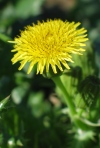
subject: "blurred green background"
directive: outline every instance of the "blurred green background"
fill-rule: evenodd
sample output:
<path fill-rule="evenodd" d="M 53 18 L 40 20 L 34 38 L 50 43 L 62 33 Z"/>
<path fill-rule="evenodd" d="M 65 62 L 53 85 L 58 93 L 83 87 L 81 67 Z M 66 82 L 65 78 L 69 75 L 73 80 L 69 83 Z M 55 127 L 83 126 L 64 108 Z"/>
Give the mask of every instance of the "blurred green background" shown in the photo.
<path fill-rule="evenodd" d="M 76 129 L 71 122 L 67 113 L 67 108 L 65 104 L 62 99 L 62 95 L 60 91 L 55 86 L 53 82 L 49 79 L 45 78 L 41 75 L 36 75 L 36 69 L 34 68 L 32 72 L 28 75 L 26 74 L 27 70 L 28 64 L 20 71 L 18 71 L 19 63 L 12 65 L 11 60 L 13 53 L 11 53 L 11 49 L 13 49 L 13 45 L 6 41 L 12 40 L 18 35 L 20 34 L 20 30 L 24 30 L 24 27 L 33 23 L 37 23 L 38 20 L 42 21 L 43 20 L 59 18 L 65 21 L 66 20 L 70 21 L 81 22 L 83 27 L 85 27 L 88 31 L 89 42 L 87 43 L 86 52 L 82 58 L 75 57 L 75 64 L 71 65 L 71 70 L 66 72 L 62 78 L 69 92 L 74 98 L 78 97 L 75 101 L 76 106 L 81 110 L 85 111 L 89 111 L 93 114 L 96 114 L 94 118 L 90 118 L 95 122 L 99 121 L 100 103 L 98 105 L 98 113 L 95 112 L 94 104 L 96 104 L 99 97 L 100 83 L 100 27 L 100 0 L 0 0 L 0 101 L 0 148 L 21 148 L 19 147 L 29 148 L 87 148 L 91 147 L 96 148 L 100 148 L 100 133 L 99 135 L 100 127 L 96 130 L 95 134 L 90 133 L 91 141 L 83 140 L 75 134 Z M 85 117 L 87 117 L 87 112 L 85 112 Z M 90 88 L 91 86 L 91 90 L 87 90 Z"/>

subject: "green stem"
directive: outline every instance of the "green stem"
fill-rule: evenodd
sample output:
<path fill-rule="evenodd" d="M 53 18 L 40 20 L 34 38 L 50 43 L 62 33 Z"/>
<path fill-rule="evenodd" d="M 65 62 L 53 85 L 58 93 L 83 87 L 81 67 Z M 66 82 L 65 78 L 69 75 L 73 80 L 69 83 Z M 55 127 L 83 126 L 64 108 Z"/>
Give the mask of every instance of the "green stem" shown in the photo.
<path fill-rule="evenodd" d="M 87 129 L 87 125 L 77 118 L 78 115 L 77 114 L 74 103 L 72 100 L 71 96 L 69 95 L 66 89 L 61 80 L 59 76 L 54 76 L 56 77 L 52 77 L 52 79 L 56 85 L 57 86 L 59 87 L 62 92 L 64 96 L 64 100 L 69 109 L 69 114 L 71 119 L 78 127 L 79 128 L 86 130 Z"/>
<path fill-rule="evenodd" d="M 67 105 L 69 108 L 70 112 L 70 116 L 73 117 L 74 114 L 75 116 L 76 112 L 75 107 L 71 97 L 70 96 L 64 86 L 60 78 L 61 77 L 53 77 L 52 79 L 56 85 L 57 86 L 60 88 L 63 93 L 64 97 L 64 101 Z"/>

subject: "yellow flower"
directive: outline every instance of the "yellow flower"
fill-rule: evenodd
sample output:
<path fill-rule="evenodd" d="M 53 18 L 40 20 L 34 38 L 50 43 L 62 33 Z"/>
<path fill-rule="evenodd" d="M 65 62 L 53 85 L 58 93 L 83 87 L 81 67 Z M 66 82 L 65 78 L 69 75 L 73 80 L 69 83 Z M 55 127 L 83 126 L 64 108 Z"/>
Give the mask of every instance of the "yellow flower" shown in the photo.
<path fill-rule="evenodd" d="M 14 41 L 10 41 L 10 42 L 15 43 L 14 48 L 12 51 L 12 52 L 16 52 L 13 58 L 12 57 L 12 62 L 13 64 L 19 61 L 20 61 L 21 65 L 20 64 L 19 70 L 21 70 L 27 62 L 30 62 L 30 65 L 28 69 L 28 73 L 30 73 L 35 64 L 37 63 L 37 73 L 43 74 L 44 68 L 48 73 L 49 71 L 50 66 L 51 66 L 54 73 L 57 73 L 57 66 L 62 72 L 63 70 L 62 66 L 68 69 L 69 69 L 68 63 L 66 62 L 73 62 L 71 54 L 81 54 L 82 51 L 84 51 L 83 46 L 85 46 L 85 41 L 89 39 L 85 37 L 87 36 L 87 34 L 83 34 L 87 32 L 84 28 L 79 29 L 75 29 L 80 25 L 79 21 L 78 23 L 73 22 L 71 23 L 67 21 L 63 22 L 62 20 L 49 20 L 46 22 L 41 22 L 43 23 L 38 22 L 37 25 L 27 26 L 24 31 L 21 32 L 21 35 L 15 38 Z"/>

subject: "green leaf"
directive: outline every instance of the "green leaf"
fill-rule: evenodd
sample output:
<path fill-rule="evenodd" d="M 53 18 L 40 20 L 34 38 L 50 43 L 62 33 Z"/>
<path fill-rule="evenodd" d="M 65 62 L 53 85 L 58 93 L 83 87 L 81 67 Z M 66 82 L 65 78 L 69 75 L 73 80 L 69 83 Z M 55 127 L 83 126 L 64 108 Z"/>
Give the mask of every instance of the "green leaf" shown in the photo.
<path fill-rule="evenodd" d="M 19 86 L 13 89 L 11 95 L 13 100 L 16 104 L 20 104 L 23 98 L 23 96 L 24 98 L 28 90 L 29 86 L 29 84 L 28 83 L 24 83 L 23 86 Z"/>
<path fill-rule="evenodd" d="M 0 33 L 0 40 L 4 41 L 5 42 L 10 40 L 12 39 L 8 36 L 4 34 Z"/>
<path fill-rule="evenodd" d="M 7 97 L 1 101 L 0 102 L 0 111 L 2 111 L 7 103 L 8 103 L 10 96 Z"/>

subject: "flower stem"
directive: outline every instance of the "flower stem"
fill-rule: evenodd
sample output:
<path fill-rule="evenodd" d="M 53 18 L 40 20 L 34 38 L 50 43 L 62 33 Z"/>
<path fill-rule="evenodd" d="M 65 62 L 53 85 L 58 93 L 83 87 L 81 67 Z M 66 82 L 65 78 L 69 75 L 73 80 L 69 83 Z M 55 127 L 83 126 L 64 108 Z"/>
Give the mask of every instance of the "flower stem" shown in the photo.
<path fill-rule="evenodd" d="M 76 109 L 75 111 L 74 102 L 73 104 L 72 99 L 65 88 L 60 78 L 61 77 L 53 77 L 52 79 L 56 85 L 60 88 L 64 96 L 64 101 L 67 105 L 69 108 L 70 112 L 70 116 L 72 116 L 76 114 Z"/>
<path fill-rule="evenodd" d="M 54 76 L 56 77 L 52 77 L 52 79 L 56 85 L 60 88 L 64 96 L 64 100 L 69 109 L 69 114 L 71 119 L 78 127 L 79 128 L 86 130 L 87 129 L 87 125 L 76 117 L 78 116 L 76 111 L 75 106 L 70 95 L 68 93 L 60 78 L 59 76 Z"/>

